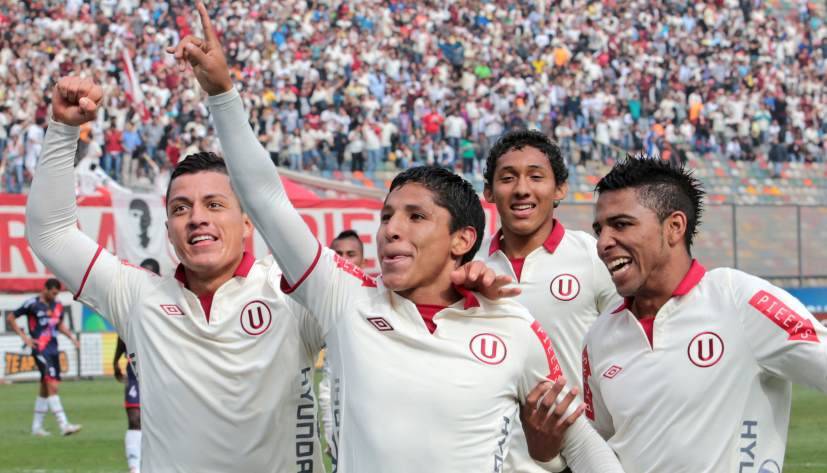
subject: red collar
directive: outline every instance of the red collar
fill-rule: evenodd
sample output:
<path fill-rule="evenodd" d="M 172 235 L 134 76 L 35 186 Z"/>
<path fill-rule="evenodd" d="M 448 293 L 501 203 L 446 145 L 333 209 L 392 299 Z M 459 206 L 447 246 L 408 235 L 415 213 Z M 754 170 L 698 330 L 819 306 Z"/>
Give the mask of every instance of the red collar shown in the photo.
<path fill-rule="evenodd" d="M 684 277 L 674 290 L 673 289 L 672 297 L 683 296 L 689 293 L 702 279 L 706 272 L 705 267 L 695 259 L 693 259 L 690 268 Z M 626 297 L 621 305 L 611 313 L 616 314 L 628 309 L 632 305 L 633 297 Z"/>
<path fill-rule="evenodd" d="M 480 307 L 480 303 L 475 294 L 471 291 L 461 286 L 454 285 L 454 289 L 460 293 L 464 297 L 463 305 L 463 309 L 466 310 L 473 308 Z"/>
<path fill-rule="evenodd" d="M 233 277 L 242 277 L 246 278 L 250 270 L 255 263 L 255 259 L 252 255 L 245 251 L 243 254 L 241 261 L 233 274 Z M 184 285 L 188 287 L 185 270 L 183 264 L 179 264 L 176 269 L 175 274 L 175 278 Z"/>
<path fill-rule="evenodd" d="M 554 253 L 565 235 L 565 229 L 561 222 L 553 218 L 553 228 L 546 240 L 544 241 L 543 246 L 549 253 Z M 489 256 L 501 249 L 502 229 L 500 228 L 492 239 L 489 249 Z"/>

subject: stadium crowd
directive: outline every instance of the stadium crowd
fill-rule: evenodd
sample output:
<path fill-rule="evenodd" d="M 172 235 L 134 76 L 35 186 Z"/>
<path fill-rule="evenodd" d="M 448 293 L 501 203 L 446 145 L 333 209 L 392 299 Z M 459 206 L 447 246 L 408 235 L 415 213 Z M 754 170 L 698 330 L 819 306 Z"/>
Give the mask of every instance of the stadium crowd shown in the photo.
<path fill-rule="evenodd" d="M 293 169 L 365 171 L 401 169 L 417 164 L 435 164 L 478 177 L 489 147 L 507 128 L 537 128 L 556 138 L 571 164 L 591 160 L 609 162 L 621 152 L 639 150 L 668 159 L 684 160 L 688 152 L 710 159 L 821 162 L 827 154 L 827 32 L 823 4 L 801 1 L 720 0 L 704 2 L 642 1 L 449 1 L 209 1 L 209 9 L 227 50 L 228 61 L 250 112 L 251 125 L 276 162 Z M 82 130 L 79 171 L 92 183 L 110 178 L 127 186 L 148 186 L 186 154 L 200 150 L 219 151 L 206 107 L 192 76 L 179 70 L 165 50 L 188 34 L 201 34 L 184 1 L 142 0 L 0 2 L 0 191 L 25 192 L 40 152 L 53 82 L 61 75 L 84 73 L 103 84 L 106 94 L 104 111 L 93 125 Z M 131 55 L 135 80 L 130 82 L 123 51 Z"/>

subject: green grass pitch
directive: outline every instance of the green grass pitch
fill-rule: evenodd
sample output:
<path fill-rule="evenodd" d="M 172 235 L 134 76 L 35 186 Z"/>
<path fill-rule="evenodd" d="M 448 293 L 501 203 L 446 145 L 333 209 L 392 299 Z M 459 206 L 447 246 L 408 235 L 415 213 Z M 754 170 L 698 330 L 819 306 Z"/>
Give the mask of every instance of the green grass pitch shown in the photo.
<path fill-rule="evenodd" d="M 57 426 L 51 413 L 47 416 L 45 427 L 54 434 L 47 438 L 34 438 L 29 434 L 36 387 L 32 382 L 0 386 L 0 473 L 110 473 L 127 471 L 123 448 L 126 417 L 123 408 L 123 385 L 111 379 L 99 379 L 92 381 L 65 381 L 61 387 L 61 399 L 71 422 L 83 424 L 83 429 L 79 434 L 68 437 L 57 435 Z M 806 473 L 827 472 L 827 396 L 814 391 L 796 387 L 794 391 L 794 401 L 784 473 Z"/>

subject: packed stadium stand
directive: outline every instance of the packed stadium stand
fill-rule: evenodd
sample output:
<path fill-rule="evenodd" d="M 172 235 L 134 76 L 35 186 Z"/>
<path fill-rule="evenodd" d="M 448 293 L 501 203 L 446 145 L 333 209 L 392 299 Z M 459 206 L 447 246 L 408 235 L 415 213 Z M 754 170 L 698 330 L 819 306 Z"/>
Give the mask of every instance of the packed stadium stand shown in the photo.
<path fill-rule="evenodd" d="M 589 200 L 591 187 L 615 157 L 642 151 L 664 159 L 688 160 L 709 188 L 711 202 L 824 204 L 827 118 L 825 6 L 823 2 L 730 0 L 700 2 L 642 1 L 549 1 L 517 2 L 288 1 L 208 2 L 227 49 L 228 60 L 252 112 L 251 123 L 277 162 L 292 169 L 364 187 L 383 188 L 396 170 L 416 164 L 444 165 L 462 171 L 480 188 L 483 159 L 496 137 L 509 127 L 538 127 L 556 138 L 573 164 L 571 201 Z M 4 192 L 24 192 L 36 160 L 54 78 L 71 71 L 92 75 L 105 84 L 107 96 L 103 114 L 82 136 L 82 153 L 99 166 L 116 181 L 129 186 L 147 186 L 189 151 L 216 148 L 205 106 L 190 76 L 178 70 L 164 49 L 185 35 L 199 34 L 185 2 L 147 0 L 58 1 L 46 0 L 0 4 L 0 143 Z"/>

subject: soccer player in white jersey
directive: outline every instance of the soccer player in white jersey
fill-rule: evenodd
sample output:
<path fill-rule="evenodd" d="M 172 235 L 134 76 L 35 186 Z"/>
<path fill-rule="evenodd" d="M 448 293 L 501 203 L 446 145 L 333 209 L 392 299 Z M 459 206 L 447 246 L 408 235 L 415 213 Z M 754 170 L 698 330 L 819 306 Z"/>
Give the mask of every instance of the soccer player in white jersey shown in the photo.
<path fill-rule="evenodd" d="M 331 374 L 327 358 L 325 355 L 322 377 L 319 383 L 318 400 L 321 413 L 325 439 L 327 443 L 327 451 L 335 466 L 337 454 L 333 433 L 335 429 L 334 419 L 338 409 L 333 408 L 331 396 L 331 389 L 338 389 L 339 382 L 338 378 L 331 379 Z M 357 233 L 350 228 L 339 233 L 331 243 L 330 248 L 343 259 L 361 269 L 364 263 L 364 246 Z"/>
<path fill-rule="evenodd" d="M 690 250 L 701 216 L 703 189 L 691 173 L 655 159 L 630 159 L 614 167 L 599 183 L 594 229 L 598 236 L 598 251 L 625 302 L 599 317 L 587 335 L 583 363 L 587 415 L 617 453 L 627 473 L 687 472 L 762 473 L 782 471 L 790 412 L 792 381 L 827 392 L 827 331 L 800 302 L 785 291 L 757 277 L 727 267 L 706 271 L 700 262 L 692 258 Z"/>
<path fill-rule="evenodd" d="M 232 189 L 223 160 L 209 152 L 190 155 L 173 170 L 167 194 L 168 235 L 181 264 L 175 273 L 162 277 L 121 261 L 77 229 L 73 163 L 80 125 L 94 118 L 103 91 L 88 79 L 69 77 L 60 80 L 52 93 L 52 116 L 27 206 L 27 238 L 39 258 L 76 293 L 76 297 L 109 318 L 128 347 L 142 387 L 142 472 L 322 472 L 316 429 L 313 389 L 313 362 L 321 344 L 321 332 L 315 320 L 278 290 L 279 272 L 271 258 L 256 261 L 243 247 L 253 228 Z"/>
<path fill-rule="evenodd" d="M 484 196 L 488 202 L 496 204 L 502 227 L 485 241 L 476 257 L 497 273 L 510 275 L 523 291 L 515 299 L 525 306 L 546 331 L 551 339 L 565 377 L 573 386 L 582 386 L 580 363 L 584 337 L 588 329 L 602 311 L 621 302 L 607 271 L 597 255 L 595 238 L 585 232 L 568 230 L 554 216 L 554 209 L 566 195 L 568 173 L 559 147 L 541 132 L 533 130 L 513 130 L 503 135 L 491 149 L 486 161 Z M 512 453 L 507 462 L 518 472 L 535 472 L 543 470 L 529 458 L 521 428 L 513 436 Z M 562 470 L 565 465 L 559 458 L 558 469 Z"/>
<path fill-rule="evenodd" d="M 333 373 L 341 378 L 340 390 L 334 393 L 334 402 L 341 402 L 341 416 L 336 420 L 339 472 L 412 472 L 503 471 L 511 428 L 521 402 L 526 404 L 530 453 L 540 461 L 557 455 L 557 447 L 546 444 L 543 427 L 554 396 L 538 397 L 551 388 L 543 379 L 561 377 L 549 338 L 523 307 L 510 300 L 492 301 L 451 285 L 451 273 L 473 257 L 484 229 L 484 215 L 478 198 L 470 184 L 445 169 L 416 167 L 395 177 L 384 203 L 376 241 L 383 278 L 377 282 L 317 242 L 287 197 L 276 170 L 248 126 L 242 98 L 233 87 L 220 44 L 203 5 L 198 3 L 206 39 L 185 38 L 174 51 L 177 58 L 189 61 L 200 84 L 208 94 L 214 121 L 238 193 L 283 269 L 282 288 L 310 309 L 322 324 Z M 567 431 L 565 450 L 572 465 L 579 471 L 611 472 L 620 470 L 615 458 L 581 417 Z"/>

